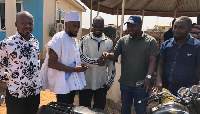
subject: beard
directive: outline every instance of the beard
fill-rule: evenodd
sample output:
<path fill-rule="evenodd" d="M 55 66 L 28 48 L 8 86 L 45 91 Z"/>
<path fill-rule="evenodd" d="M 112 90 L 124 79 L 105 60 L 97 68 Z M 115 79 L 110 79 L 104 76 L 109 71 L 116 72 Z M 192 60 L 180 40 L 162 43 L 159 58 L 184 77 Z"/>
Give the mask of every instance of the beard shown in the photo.
<path fill-rule="evenodd" d="M 71 37 L 77 37 L 77 33 L 75 36 L 71 31 L 69 27 L 69 30 L 68 35 Z"/>
<path fill-rule="evenodd" d="M 27 32 L 21 33 L 19 32 L 20 35 L 24 38 L 25 38 L 25 39 L 30 37 L 31 33 L 32 32 Z"/>
<path fill-rule="evenodd" d="M 189 36 L 188 32 L 189 34 L 189 31 L 186 31 L 185 34 L 179 35 L 175 36 L 177 35 L 174 35 L 174 39 L 177 41 L 182 40 L 188 37 Z"/>
<path fill-rule="evenodd" d="M 95 37 L 101 37 L 102 36 L 102 32 L 97 34 L 94 32 L 93 33 Z"/>
<path fill-rule="evenodd" d="M 31 32 L 25 32 L 24 35 L 27 36 L 31 34 Z"/>

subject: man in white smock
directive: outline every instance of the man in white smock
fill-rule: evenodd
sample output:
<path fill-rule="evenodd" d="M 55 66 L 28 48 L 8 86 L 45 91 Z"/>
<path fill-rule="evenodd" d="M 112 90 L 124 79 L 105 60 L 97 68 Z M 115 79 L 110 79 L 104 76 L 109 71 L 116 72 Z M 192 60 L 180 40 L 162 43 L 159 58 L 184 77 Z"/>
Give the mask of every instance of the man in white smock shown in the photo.
<path fill-rule="evenodd" d="M 80 90 L 86 85 L 85 76 L 83 72 L 87 69 L 87 66 L 81 66 L 81 62 L 78 43 L 76 37 L 80 27 L 80 21 L 78 12 L 72 11 L 74 12 L 69 12 L 65 14 L 65 31 L 58 32 L 58 33 L 53 36 L 52 40 L 51 40 L 46 44 L 47 54 L 46 52 L 46 57 L 41 69 L 41 74 L 43 77 L 44 84 L 43 85 L 43 89 L 51 89 L 49 90 L 55 93 L 56 93 L 57 101 L 58 102 L 66 103 L 69 104 L 73 104 L 76 91 L 76 90 Z"/>

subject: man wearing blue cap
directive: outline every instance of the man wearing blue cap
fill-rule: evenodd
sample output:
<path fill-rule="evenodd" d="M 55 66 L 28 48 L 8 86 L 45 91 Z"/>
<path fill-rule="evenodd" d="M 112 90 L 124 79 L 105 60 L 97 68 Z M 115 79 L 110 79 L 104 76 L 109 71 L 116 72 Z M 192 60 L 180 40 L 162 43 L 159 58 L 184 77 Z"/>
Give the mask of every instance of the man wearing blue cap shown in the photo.
<path fill-rule="evenodd" d="M 109 59 L 114 60 L 121 54 L 121 76 L 119 82 L 120 82 L 121 98 L 122 105 L 121 110 L 121 114 L 131 114 L 131 108 L 134 98 L 134 102 L 135 110 L 137 114 L 141 114 L 145 112 L 146 110 L 147 102 L 142 103 L 138 105 L 138 101 L 147 97 L 148 97 L 147 91 L 149 87 L 151 77 L 156 67 L 156 62 L 158 53 L 158 49 L 156 41 L 154 38 L 146 34 L 141 31 L 142 25 L 141 17 L 137 15 L 131 15 L 126 23 L 127 25 L 128 35 L 126 35 L 119 39 L 114 49 L 113 53 L 110 53 L 104 52 L 102 56 Z M 136 82 L 140 80 L 145 80 L 145 87 L 143 88 L 136 87 Z"/>

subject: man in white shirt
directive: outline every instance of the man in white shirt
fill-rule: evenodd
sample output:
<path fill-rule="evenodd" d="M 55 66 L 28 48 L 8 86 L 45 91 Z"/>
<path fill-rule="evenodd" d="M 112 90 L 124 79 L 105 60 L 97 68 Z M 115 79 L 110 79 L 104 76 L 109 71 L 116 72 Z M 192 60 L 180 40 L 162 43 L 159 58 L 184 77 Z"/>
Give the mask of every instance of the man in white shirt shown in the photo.
<path fill-rule="evenodd" d="M 46 57 L 41 69 L 41 76 L 43 76 L 43 82 L 44 80 L 43 89 L 50 89 L 50 91 L 55 92 L 57 98 L 57 102 L 60 102 L 69 104 L 73 104 L 76 91 L 77 90 L 81 90 L 86 84 L 85 80 L 85 76 L 83 72 L 87 69 L 87 66 L 81 66 L 81 62 L 78 43 L 76 37 L 80 27 L 80 24 L 79 13 L 74 11 L 73 12 L 69 12 L 65 14 L 65 31 L 58 32 L 58 33 L 53 36 L 52 40 L 49 41 L 46 46 L 47 50 L 47 52 Z"/>
<path fill-rule="evenodd" d="M 94 103 L 93 108 L 97 108 L 104 109 L 106 102 L 106 95 L 108 90 L 112 85 L 114 80 L 115 74 L 115 66 L 113 61 L 107 60 L 103 60 L 100 58 L 103 52 L 110 52 L 113 48 L 113 41 L 102 33 L 104 28 L 104 20 L 102 17 L 98 16 L 93 19 L 93 32 L 90 33 L 85 36 L 82 37 L 80 41 L 80 45 L 81 59 L 83 63 L 89 64 L 89 67 L 87 71 L 85 71 L 86 81 L 87 84 L 83 90 L 79 91 L 79 105 L 89 107 L 91 107 L 91 101 L 93 97 L 94 99 Z M 108 67 L 108 71 L 107 73 L 107 69 Z"/>
<path fill-rule="evenodd" d="M 7 38 L 0 42 L 0 75 L 3 76 L 6 69 L 7 71 L 8 81 L 7 85 L 6 94 L 6 98 L 5 98 L 7 110 L 7 114 L 36 114 L 37 111 L 40 103 L 40 92 L 42 85 L 42 79 L 39 74 L 40 63 L 39 56 L 39 44 L 38 40 L 30 33 L 33 31 L 34 24 L 33 17 L 30 13 L 26 11 L 23 11 L 18 13 L 17 12 L 15 25 L 17 28 L 17 33 L 14 35 Z"/>

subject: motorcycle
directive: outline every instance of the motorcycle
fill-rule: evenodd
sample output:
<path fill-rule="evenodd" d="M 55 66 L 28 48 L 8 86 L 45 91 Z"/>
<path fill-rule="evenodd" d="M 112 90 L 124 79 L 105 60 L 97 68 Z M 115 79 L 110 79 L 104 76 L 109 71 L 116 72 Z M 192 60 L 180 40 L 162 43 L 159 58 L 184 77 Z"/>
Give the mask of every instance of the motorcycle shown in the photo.
<path fill-rule="evenodd" d="M 82 106 L 77 106 L 69 104 L 56 102 L 50 102 L 49 104 L 45 105 L 43 105 L 38 109 L 37 114 L 109 114 L 109 113 L 103 110 L 95 108 L 90 108 Z M 0 81 L 7 82 L 8 80 L 7 75 L 7 71 L 6 73 L 5 71 L 3 76 L 0 76 Z M 0 98 L 1 96 L 0 102 L 1 100 L 2 99 L 5 103 L 5 96 L 4 96 L 0 94 Z M 1 102 L 0 103 L 1 105 Z"/>
<path fill-rule="evenodd" d="M 77 106 L 69 104 L 56 102 L 50 102 L 49 104 L 41 106 L 38 111 L 37 114 L 109 114 L 109 113 L 103 110 L 95 108 L 90 108 L 82 106 Z"/>
<path fill-rule="evenodd" d="M 171 93 L 166 89 L 162 89 L 162 91 L 160 92 L 152 92 L 149 97 L 146 98 L 139 101 L 137 102 L 140 103 L 147 101 L 149 102 L 147 103 L 151 103 L 155 101 L 161 101 L 161 103 L 156 106 L 153 107 L 148 110 L 147 110 L 145 114 L 200 114 L 200 81 L 198 85 L 194 85 L 191 87 L 190 88 L 182 87 L 177 91 L 177 96 L 176 96 Z M 145 83 L 142 81 L 140 81 L 135 84 L 139 87 L 141 87 L 142 83 L 143 84 Z"/>

